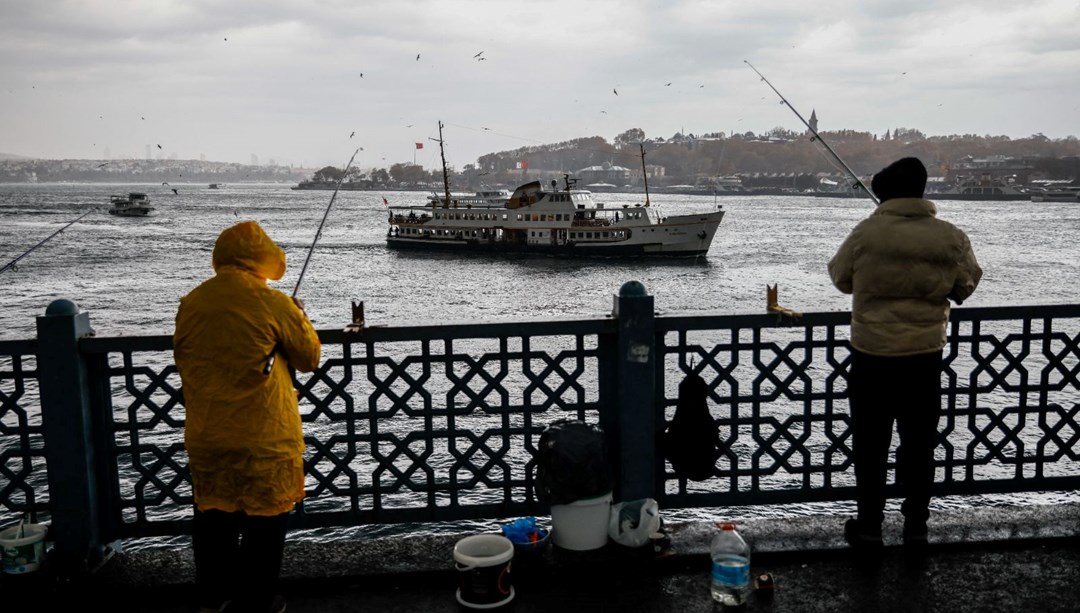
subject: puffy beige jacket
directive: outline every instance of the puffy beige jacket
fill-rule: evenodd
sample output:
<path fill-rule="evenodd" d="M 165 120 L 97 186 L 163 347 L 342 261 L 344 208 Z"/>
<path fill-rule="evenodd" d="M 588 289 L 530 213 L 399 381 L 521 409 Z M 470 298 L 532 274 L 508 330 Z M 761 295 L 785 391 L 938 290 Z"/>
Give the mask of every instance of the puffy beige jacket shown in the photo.
<path fill-rule="evenodd" d="M 950 298 L 959 304 L 973 293 L 982 274 L 966 234 L 949 223 L 936 218 L 936 207 L 928 200 L 920 198 L 896 198 L 882 202 L 871 216 L 858 224 L 846 239 L 828 265 L 832 282 L 841 292 L 853 294 L 851 337 L 852 346 L 865 353 L 884 356 L 901 356 L 933 352 L 945 347 Z"/>

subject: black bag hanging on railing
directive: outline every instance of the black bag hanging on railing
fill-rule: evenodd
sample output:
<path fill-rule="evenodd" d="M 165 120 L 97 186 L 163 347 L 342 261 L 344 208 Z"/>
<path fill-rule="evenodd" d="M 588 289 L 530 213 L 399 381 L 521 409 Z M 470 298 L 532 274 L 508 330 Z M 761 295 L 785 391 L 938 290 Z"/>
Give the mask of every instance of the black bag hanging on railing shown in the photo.
<path fill-rule="evenodd" d="M 704 379 L 698 374 L 690 372 L 680 384 L 676 411 L 667 429 L 662 436 L 661 445 L 664 456 L 670 463 L 678 477 L 698 481 L 708 479 L 714 475 L 716 462 L 720 455 L 719 432 L 707 406 L 708 386 Z"/>

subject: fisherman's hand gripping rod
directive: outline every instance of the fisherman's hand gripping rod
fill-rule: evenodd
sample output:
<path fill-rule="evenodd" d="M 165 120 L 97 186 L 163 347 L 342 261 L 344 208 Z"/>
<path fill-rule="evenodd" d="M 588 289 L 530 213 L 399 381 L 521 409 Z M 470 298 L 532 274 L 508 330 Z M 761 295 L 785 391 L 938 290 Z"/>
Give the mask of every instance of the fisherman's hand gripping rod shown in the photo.
<path fill-rule="evenodd" d="M 747 61 L 743 60 L 774 92 L 780 99 L 782 104 L 786 105 L 798 118 L 807 128 L 813 134 L 813 139 L 820 143 L 824 147 L 834 160 L 838 162 L 856 183 L 856 187 L 860 189 L 873 201 L 875 205 L 879 204 L 879 200 L 865 184 L 822 138 L 811 124 L 804 119 L 803 117 L 777 89 L 767 80 L 765 76 Z"/>
<path fill-rule="evenodd" d="M 308 251 L 295 286 L 291 296 L 299 308 L 303 309 L 302 304 L 297 297 L 297 293 L 307 268 L 316 244 L 321 235 L 324 226 L 331 208 L 342 183 L 350 168 L 360 148 L 357 148 L 353 153 L 336 185 L 331 198 L 325 210 L 312 243 Z M 262 373 L 267 376 L 271 371 L 279 348 L 275 348 L 268 357 Z"/>

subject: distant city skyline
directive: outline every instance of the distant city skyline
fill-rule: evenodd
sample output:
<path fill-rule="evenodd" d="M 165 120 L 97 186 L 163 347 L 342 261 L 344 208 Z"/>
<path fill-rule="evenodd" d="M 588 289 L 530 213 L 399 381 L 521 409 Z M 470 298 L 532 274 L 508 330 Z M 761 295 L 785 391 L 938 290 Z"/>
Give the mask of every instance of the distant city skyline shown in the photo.
<path fill-rule="evenodd" d="M 968 134 L 1064 138 L 1075 134 L 1080 95 L 1080 3 L 1062 0 L 869 3 L 841 0 L 814 3 L 666 2 L 661 4 L 604 0 L 583 4 L 569 1 L 423 0 L 333 5 L 213 0 L 200 3 L 10 1 L 0 26 L 0 152 L 49 159 L 145 156 L 146 145 L 179 158 L 244 163 L 255 157 L 303 167 L 342 166 L 356 149 L 358 166 L 384 167 L 413 160 L 429 169 L 439 167 L 438 122 L 443 121 L 447 162 L 460 169 L 483 154 L 591 136 L 611 139 L 628 129 L 641 128 L 649 138 L 682 132 L 765 132 L 777 127 L 802 130 L 797 118 L 743 61 L 750 60 L 806 118 L 815 109 L 823 131 L 846 129 L 881 134 L 898 127 L 918 129 L 928 135 Z"/>

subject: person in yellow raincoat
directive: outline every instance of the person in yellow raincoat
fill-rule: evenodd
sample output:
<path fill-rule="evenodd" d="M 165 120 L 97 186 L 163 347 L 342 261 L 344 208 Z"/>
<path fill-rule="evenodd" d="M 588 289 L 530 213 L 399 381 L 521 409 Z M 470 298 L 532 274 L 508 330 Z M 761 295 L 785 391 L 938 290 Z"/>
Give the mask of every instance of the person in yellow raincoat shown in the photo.
<path fill-rule="evenodd" d="M 289 511 L 304 497 L 303 435 L 297 397 L 288 367 L 307 373 L 319 367 L 321 344 L 300 300 L 267 286 L 267 280 L 279 280 L 286 270 L 285 255 L 255 221 L 244 221 L 222 231 L 215 244 L 211 261 L 216 274 L 181 299 L 176 318 L 173 355 L 181 378 L 186 415 L 185 442 L 194 489 L 193 546 L 199 607 L 218 611 L 230 601 L 229 610 L 283 611 L 284 601 L 274 590 L 281 567 Z"/>

